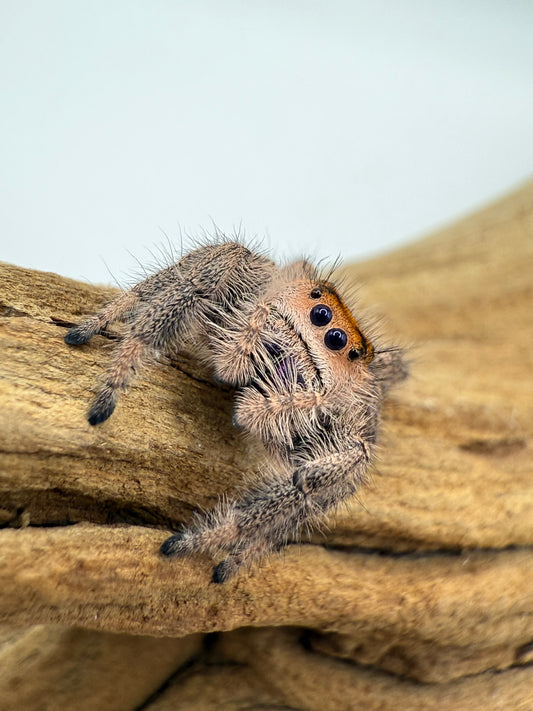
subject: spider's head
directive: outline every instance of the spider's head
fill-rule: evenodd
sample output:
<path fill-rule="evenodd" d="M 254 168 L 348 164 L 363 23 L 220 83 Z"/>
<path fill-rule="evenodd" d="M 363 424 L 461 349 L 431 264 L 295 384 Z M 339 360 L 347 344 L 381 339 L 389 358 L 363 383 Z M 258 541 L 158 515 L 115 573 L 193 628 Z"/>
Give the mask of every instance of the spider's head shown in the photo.
<path fill-rule="evenodd" d="M 302 279 L 293 284 L 283 300 L 283 312 L 301 341 L 304 352 L 299 355 L 304 361 L 311 360 L 324 384 L 338 383 L 360 378 L 374 357 L 374 348 L 361 330 L 358 323 L 332 284 L 327 281 L 313 281 Z"/>
<path fill-rule="evenodd" d="M 322 339 L 327 350 L 339 353 L 341 357 L 351 362 L 359 360 L 368 364 L 372 361 L 374 353 L 373 346 L 362 332 L 356 320 L 333 286 L 328 282 L 321 282 L 307 289 L 308 315 L 311 326 L 316 328 Z"/>

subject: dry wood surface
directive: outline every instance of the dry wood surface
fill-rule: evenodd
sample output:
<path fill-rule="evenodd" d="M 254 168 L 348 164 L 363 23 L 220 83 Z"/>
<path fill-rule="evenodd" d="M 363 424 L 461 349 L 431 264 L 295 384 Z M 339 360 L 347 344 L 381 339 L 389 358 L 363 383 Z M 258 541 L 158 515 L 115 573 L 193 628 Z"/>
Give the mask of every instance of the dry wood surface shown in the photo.
<path fill-rule="evenodd" d="M 533 421 L 533 187 L 532 183 L 443 231 L 387 255 L 342 269 L 344 279 L 359 284 L 361 301 L 384 318 L 383 329 L 410 348 L 412 378 L 394 392 L 385 408 L 380 457 L 370 485 L 331 520 L 329 529 L 287 549 L 224 585 L 210 584 L 211 561 L 199 555 L 179 562 L 161 559 L 157 549 L 171 529 L 257 475 L 263 451 L 231 427 L 232 391 L 218 387 L 191 359 L 170 357 L 144 373 L 121 399 L 113 418 L 95 429 L 84 418 L 95 385 L 103 375 L 114 338 L 100 336 L 79 349 L 64 345 L 65 330 L 113 296 L 115 290 L 87 285 L 51 274 L 0 264 L 0 707 L 9 710 L 170 711 L 176 709 L 368 709 L 533 710 L 533 466 L 531 460 Z"/>

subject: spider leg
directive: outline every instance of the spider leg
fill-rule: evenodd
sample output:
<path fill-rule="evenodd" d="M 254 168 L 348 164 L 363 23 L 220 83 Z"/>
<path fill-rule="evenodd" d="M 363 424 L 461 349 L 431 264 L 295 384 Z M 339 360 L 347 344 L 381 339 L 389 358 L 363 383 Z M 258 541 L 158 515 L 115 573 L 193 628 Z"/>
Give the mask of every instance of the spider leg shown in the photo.
<path fill-rule="evenodd" d="M 147 351 L 147 345 L 140 339 L 127 334 L 113 352 L 111 364 L 108 369 L 105 382 L 100 388 L 90 407 L 87 418 L 91 425 L 96 425 L 108 419 L 115 409 L 120 391 L 125 389 Z"/>
<path fill-rule="evenodd" d="M 369 445 L 360 439 L 347 449 L 326 454 L 315 459 L 299 463 L 292 471 L 288 468 L 284 476 L 273 474 L 260 485 L 230 505 L 210 513 L 194 527 L 172 537 L 163 543 L 160 551 L 167 556 L 181 556 L 196 552 L 224 553 L 225 557 L 214 569 L 213 582 L 224 582 L 230 578 L 244 565 L 248 565 L 272 551 L 283 547 L 287 541 L 298 535 L 305 524 L 315 525 L 331 510 L 354 493 L 365 478 L 370 459 Z"/>
<path fill-rule="evenodd" d="M 262 333 L 270 312 L 268 299 L 261 299 L 253 308 L 248 315 L 240 315 L 234 310 L 232 320 L 240 326 L 231 330 L 221 328 L 219 334 L 215 334 L 211 341 L 211 346 L 214 354 L 215 374 L 220 381 L 236 386 L 241 386 L 249 382 L 253 376 L 255 368 L 254 357 L 260 350 Z"/>
<path fill-rule="evenodd" d="M 115 350 L 104 382 L 91 406 L 88 417 L 90 424 L 95 425 L 107 419 L 114 410 L 120 390 L 125 389 L 134 373 L 147 357 L 164 351 L 171 347 L 178 350 L 186 339 L 198 332 L 210 336 L 240 301 L 253 298 L 270 281 L 275 265 L 268 259 L 255 254 L 237 242 L 221 242 L 220 244 L 206 245 L 184 256 L 180 261 L 150 276 L 119 297 L 99 313 L 69 331 L 64 339 L 71 344 L 84 344 L 111 321 L 132 316 L 130 328 Z"/>
<path fill-rule="evenodd" d="M 370 365 L 370 369 L 373 373 L 383 393 L 387 392 L 390 388 L 406 379 L 409 374 L 409 370 L 408 365 L 405 359 L 404 351 L 400 348 L 391 348 L 376 351 L 374 359 Z"/>
<path fill-rule="evenodd" d="M 254 543 L 250 543 L 248 546 L 231 553 L 213 568 L 212 582 L 218 584 L 224 583 L 233 577 L 241 567 L 249 567 L 255 559 L 261 558 L 264 554 L 264 546 L 261 541 Z"/>
<path fill-rule="evenodd" d="M 114 321 L 119 321 L 126 320 L 134 310 L 140 299 L 137 294 L 130 290 L 121 294 L 96 314 L 70 329 L 65 336 L 64 341 L 70 345 L 82 345 L 88 342 L 93 336 L 102 332 Z"/>
<path fill-rule="evenodd" d="M 118 321 L 126 321 L 136 310 L 142 302 L 149 302 L 168 287 L 170 282 L 179 282 L 183 277 L 179 264 L 174 264 L 149 276 L 129 290 L 122 293 L 93 316 L 68 331 L 65 337 L 65 343 L 72 345 L 81 345 L 86 343 L 95 335 L 106 329 L 111 322 Z"/>
<path fill-rule="evenodd" d="M 177 341 L 191 325 L 197 314 L 202 299 L 191 283 L 185 282 L 179 288 L 167 289 L 156 299 L 145 307 L 133 324 L 129 333 L 125 335 L 114 350 L 104 383 L 101 387 L 89 410 L 88 420 L 91 425 L 96 425 L 106 420 L 114 410 L 121 390 L 125 390 L 133 376 L 147 356 L 164 350 L 172 343 Z"/>
<path fill-rule="evenodd" d="M 270 388 L 267 393 L 263 394 L 253 387 L 248 387 L 241 390 L 236 401 L 234 421 L 236 425 L 258 436 L 264 443 L 275 442 L 288 446 L 292 445 L 294 432 L 297 431 L 302 436 L 311 436 L 316 428 L 319 416 L 327 412 L 327 397 L 318 392 L 297 387 L 290 389 Z"/>

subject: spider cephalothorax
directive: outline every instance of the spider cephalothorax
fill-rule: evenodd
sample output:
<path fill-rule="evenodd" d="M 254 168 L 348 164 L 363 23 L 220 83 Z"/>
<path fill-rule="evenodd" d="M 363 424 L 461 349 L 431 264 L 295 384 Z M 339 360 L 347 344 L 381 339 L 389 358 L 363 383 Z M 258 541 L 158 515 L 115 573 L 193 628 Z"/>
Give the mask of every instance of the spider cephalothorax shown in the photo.
<path fill-rule="evenodd" d="M 236 387 L 234 423 L 261 440 L 272 458 L 265 477 L 239 499 L 219 505 L 189 528 L 168 538 L 160 550 L 169 557 L 204 551 L 222 559 L 214 569 L 213 581 L 224 582 L 242 566 L 282 547 L 307 524 L 316 524 L 333 508 L 353 494 L 364 480 L 373 455 L 381 401 L 387 388 L 407 375 L 399 349 L 374 347 L 332 284 L 305 261 L 282 267 L 237 242 L 223 240 L 194 249 L 177 262 L 142 281 L 91 318 L 67 332 L 65 342 L 75 345 L 84 343 L 114 320 L 128 321 L 129 327 L 115 351 L 107 376 L 90 409 L 88 419 L 95 426 L 113 413 L 119 392 L 126 387 L 137 366 L 153 353 L 184 349 L 193 341 L 197 357 L 210 367 L 217 379 Z"/>

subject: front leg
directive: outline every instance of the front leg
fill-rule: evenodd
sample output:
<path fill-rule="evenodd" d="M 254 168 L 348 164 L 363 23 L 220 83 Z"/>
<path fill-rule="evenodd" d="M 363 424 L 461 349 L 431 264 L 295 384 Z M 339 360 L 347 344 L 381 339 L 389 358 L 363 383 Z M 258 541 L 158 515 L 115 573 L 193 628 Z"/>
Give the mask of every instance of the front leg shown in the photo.
<path fill-rule="evenodd" d="M 256 387 L 250 386 L 242 389 L 237 395 L 234 413 L 234 424 L 246 431 L 255 435 L 268 446 L 272 443 L 288 448 L 293 447 L 295 432 L 301 440 L 312 437 L 317 428 L 320 415 L 327 415 L 334 404 L 334 399 L 313 390 L 308 390 L 296 385 L 291 389 L 284 389 L 280 386 L 261 393 Z M 327 406 L 331 401 L 331 408 Z"/>
<path fill-rule="evenodd" d="M 370 368 L 382 392 L 385 393 L 392 387 L 406 379 L 409 374 L 409 368 L 405 358 L 405 353 L 403 349 L 394 347 L 374 351 L 376 352 Z"/>
<path fill-rule="evenodd" d="M 261 337 L 270 312 L 268 299 L 261 299 L 252 309 L 249 313 L 241 312 L 233 307 L 230 320 L 226 314 L 223 322 L 231 321 L 233 327 L 231 331 L 226 325 L 221 327 L 212 326 L 210 334 L 214 368 L 216 378 L 225 383 L 238 387 L 250 382 L 254 376 L 257 361 L 266 359 L 267 353 L 262 346 Z"/>
<path fill-rule="evenodd" d="M 349 448 L 299 463 L 294 469 L 271 474 L 263 483 L 232 504 L 221 506 L 209 513 L 194 526 L 170 537 L 162 545 L 161 552 L 168 557 L 181 556 L 197 552 L 206 552 L 215 556 L 223 554 L 224 558 L 214 569 L 213 582 L 220 583 L 227 581 L 244 565 L 248 565 L 273 551 L 284 547 L 290 540 L 299 535 L 303 526 L 317 526 L 327 513 L 354 493 L 365 478 L 370 459 L 369 445 L 359 440 Z"/>

